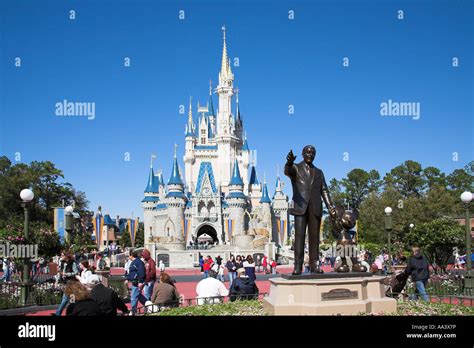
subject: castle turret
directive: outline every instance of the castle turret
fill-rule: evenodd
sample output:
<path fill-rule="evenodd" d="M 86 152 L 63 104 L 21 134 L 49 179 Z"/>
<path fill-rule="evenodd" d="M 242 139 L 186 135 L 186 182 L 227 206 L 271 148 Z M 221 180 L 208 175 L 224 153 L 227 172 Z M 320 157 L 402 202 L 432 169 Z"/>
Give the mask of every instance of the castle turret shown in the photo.
<path fill-rule="evenodd" d="M 232 177 L 229 184 L 229 192 L 226 198 L 227 203 L 229 208 L 229 218 L 231 221 L 230 225 L 232 230 L 229 237 L 239 236 L 244 234 L 244 212 L 247 205 L 246 198 L 245 194 L 243 193 L 244 183 L 240 174 L 239 165 L 237 159 L 234 160 L 233 172 Z"/>
<path fill-rule="evenodd" d="M 169 237 L 171 242 L 184 242 L 183 228 L 184 214 L 187 198 L 184 192 L 184 184 L 180 175 L 176 153 L 177 144 L 175 146 L 175 150 L 172 170 L 170 178 L 167 185 L 168 191 L 166 195 L 166 204 L 168 208 L 168 219 L 164 226 L 164 230 L 161 234 L 165 237 Z"/>
<path fill-rule="evenodd" d="M 159 180 L 157 176 L 155 176 L 153 168 L 153 160 L 154 156 L 153 155 L 150 164 L 149 178 L 148 179 L 147 185 L 144 191 L 144 198 L 142 201 L 142 206 L 144 210 L 144 220 L 145 234 L 152 233 L 153 227 L 153 222 L 152 213 L 153 209 L 156 205 L 160 203 L 159 192 Z M 150 236 L 145 235 L 146 238 Z"/>
<path fill-rule="evenodd" d="M 272 217 L 271 200 L 269 197 L 266 181 L 264 178 L 264 180 L 262 192 L 262 196 L 259 202 L 260 204 L 259 214 L 264 227 L 266 228 L 269 234 L 269 241 L 273 241 L 272 226 Z"/>
<path fill-rule="evenodd" d="M 252 207 L 257 207 L 262 197 L 262 186 L 259 182 L 255 165 L 252 165 L 250 172 L 249 185 L 249 195 L 251 199 L 252 205 Z"/>
<path fill-rule="evenodd" d="M 280 178 L 279 173 L 277 173 L 277 178 L 275 186 L 275 192 L 273 196 L 272 206 L 273 210 L 273 241 L 281 246 L 286 245 L 288 237 L 289 221 L 289 215 L 288 211 L 289 207 L 288 198 L 283 192 L 283 184 Z"/>

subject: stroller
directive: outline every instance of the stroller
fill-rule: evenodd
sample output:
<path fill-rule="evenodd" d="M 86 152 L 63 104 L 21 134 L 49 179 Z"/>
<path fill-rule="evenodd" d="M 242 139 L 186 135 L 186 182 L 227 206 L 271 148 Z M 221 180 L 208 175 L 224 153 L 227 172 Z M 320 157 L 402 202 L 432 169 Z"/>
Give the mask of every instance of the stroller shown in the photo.
<path fill-rule="evenodd" d="M 405 296 L 405 292 L 404 294 L 403 291 L 406 285 L 409 275 L 402 271 L 401 272 L 395 273 L 393 274 L 389 280 L 388 286 L 386 292 L 386 296 L 398 299 L 400 295 Z"/>

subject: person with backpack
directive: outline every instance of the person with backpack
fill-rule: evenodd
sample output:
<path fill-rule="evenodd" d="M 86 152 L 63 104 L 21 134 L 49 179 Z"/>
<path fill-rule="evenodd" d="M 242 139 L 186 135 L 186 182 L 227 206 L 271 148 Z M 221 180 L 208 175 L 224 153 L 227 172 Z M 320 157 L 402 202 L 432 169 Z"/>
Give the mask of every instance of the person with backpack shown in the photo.
<path fill-rule="evenodd" d="M 133 251 L 131 254 L 132 261 L 130 265 L 129 272 L 127 277 L 127 281 L 131 284 L 131 310 L 130 315 L 135 315 L 137 307 L 139 302 L 143 305 L 145 305 L 146 299 L 142 292 L 145 284 L 146 274 L 145 266 L 139 257 L 138 251 Z"/>

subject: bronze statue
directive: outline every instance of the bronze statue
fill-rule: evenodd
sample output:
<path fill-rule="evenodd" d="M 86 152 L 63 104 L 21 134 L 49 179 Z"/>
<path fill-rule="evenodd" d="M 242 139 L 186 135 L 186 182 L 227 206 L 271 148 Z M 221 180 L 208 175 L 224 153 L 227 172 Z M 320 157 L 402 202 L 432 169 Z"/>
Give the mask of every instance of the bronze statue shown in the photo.
<path fill-rule="evenodd" d="M 322 201 L 323 199 L 331 217 L 336 218 L 336 209 L 331 201 L 328 189 L 321 169 L 315 167 L 312 163 L 316 155 L 316 150 L 314 146 L 308 145 L 302 150 L 303 161 L 294 165 L 295 157 L 291 149 L 287 157 L 287 162 L 285 166 L 285 174 L 291 179 L 293 190 L 293 200 L 294 206 L 289 209 L 289 214 L 294 215 L 295 223 L 295 234 L 294 253 L 295 261 L 293 275 L 301 275 L 304 257 L 304 249 L 306 229 L 308 228 L 308 241 L 310 269 L 311 273 L 323 273 L 318 264 L 319 256 L 320 230 L 322 214 Z"/>
<path fill-rule="evenodd" d="M 347 257 L 350 257 L 352 264 L 352 272 L 366 272 L 367 268 L 361 264 L 357 257 L 357 244 L 351 237 L 349 231 L 355 226 L 358 215 L 358 210 L 354 209 L 350 211 L 338 206 L 336 209 L 336 217 L 331 217 L 330 219 L 332 227 L 332 231 L 335 238 L 337 238 L 336 249 L 336 254 L 341 257 L 342 264 L 337 267 L 334 271 L 342 273 L 349 272 L 350 268 L 347 264 Z"/>

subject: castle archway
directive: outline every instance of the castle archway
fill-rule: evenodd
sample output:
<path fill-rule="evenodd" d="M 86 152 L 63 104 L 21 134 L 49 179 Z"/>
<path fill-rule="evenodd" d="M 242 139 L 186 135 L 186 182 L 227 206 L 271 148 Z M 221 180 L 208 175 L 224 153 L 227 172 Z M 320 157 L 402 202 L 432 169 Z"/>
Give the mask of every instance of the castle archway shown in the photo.
<path fill-rule="evenodd" d="M 198 242 L 201 241 L 207 241 L 211 242 L 211 238 L 213 244 L 217 242 L 218 243 L 220 242 L 219 241 L 216 230 L 211 226 L 206 224 L 199 228 L 197 234 L 197 238 Z"/>

